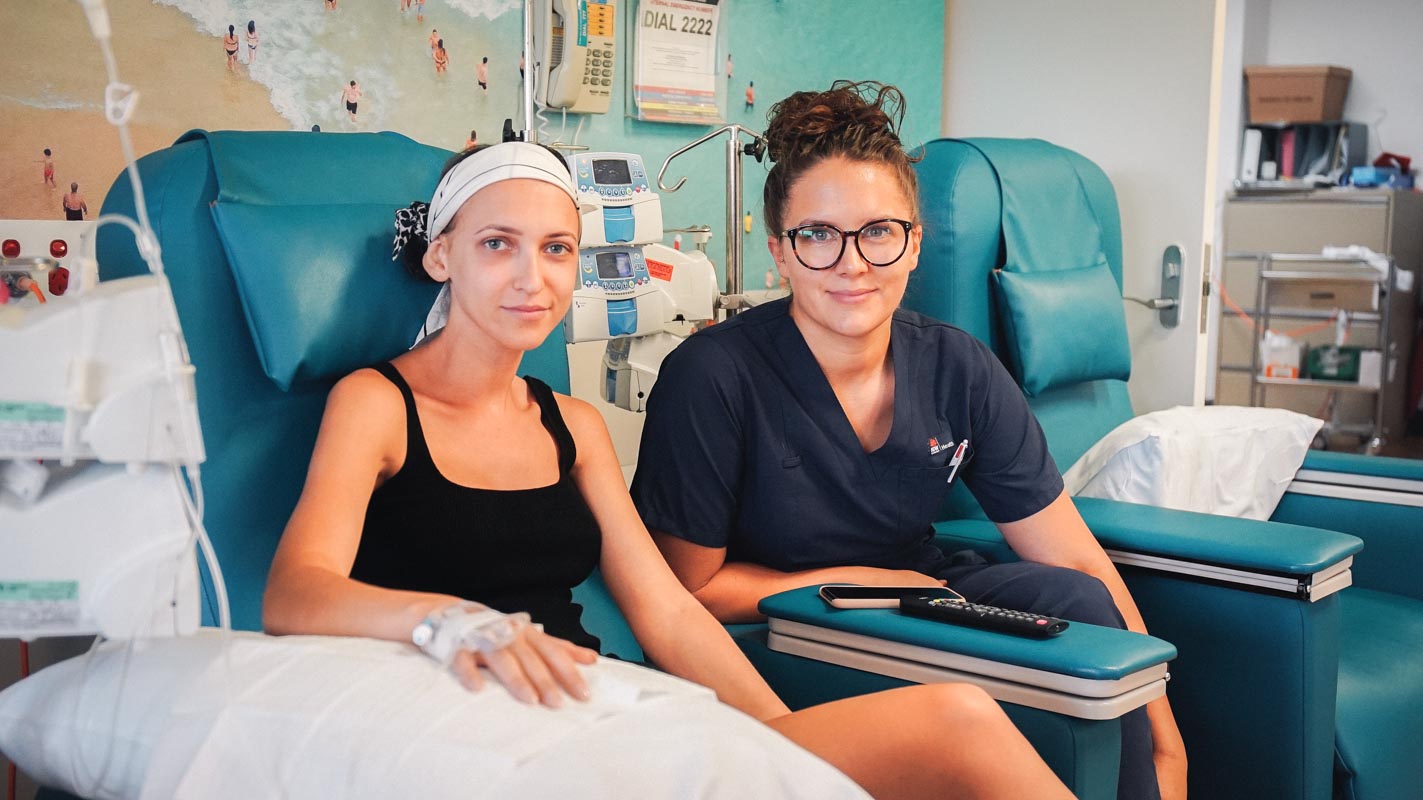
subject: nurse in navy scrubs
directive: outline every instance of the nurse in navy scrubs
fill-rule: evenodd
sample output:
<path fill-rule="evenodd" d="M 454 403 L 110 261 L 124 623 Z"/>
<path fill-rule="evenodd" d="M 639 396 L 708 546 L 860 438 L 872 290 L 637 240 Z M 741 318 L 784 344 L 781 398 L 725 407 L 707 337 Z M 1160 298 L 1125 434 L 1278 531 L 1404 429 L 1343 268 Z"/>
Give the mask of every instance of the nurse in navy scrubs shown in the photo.
<path fill-rule="evenodd" d="M 898 308 L 920 253 L 916 174 L 896 132 L 904 103 L 894 86 L 839 82 L 827 92 L 798 92 L 772 108 L 766 133 L 773 162 L 763 195 L 770 254 L 793 293 L 691 336 L 665 360 L 651 396 L 632 493 L 642 517 L 681 582 L 723 623 L 756 621 L 758 600 L 786 589 L 835 581 L 875 585 L 950 585 L 972 601 L 1145 632 L 1143 620 L 1119 575 L 1078 514 L 1019 388 L 988 348 L 960 329 Z M 1185 797 L 1185 749 L 1165 697 L 1125 717 L 1120 798 Z M 1023 561 L 991 565 L 972 553 L 943 553 L 932 543 L 933 518 L 953 481 L 963 481 Z"/>

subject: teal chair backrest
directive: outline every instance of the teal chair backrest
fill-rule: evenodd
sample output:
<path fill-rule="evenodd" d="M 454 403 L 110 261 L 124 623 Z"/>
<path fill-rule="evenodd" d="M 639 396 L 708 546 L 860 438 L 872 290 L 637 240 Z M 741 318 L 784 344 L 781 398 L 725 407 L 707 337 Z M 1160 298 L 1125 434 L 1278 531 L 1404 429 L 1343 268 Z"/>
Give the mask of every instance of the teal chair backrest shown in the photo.
<path fill-rule="evenodd" d="M 962 328 L 990 346 L 1008 364 L 1010 341 L 994 286 L 993 273 L 1004 266 L 1010 250 L 1009 236 L 1023 237 L 1022 230 L 1005 230 L 1005 191 L 1025 190 L 1048 199 L 1031 223 L 1038 242 L 1079 241 L 1076 227 L 1085 216 L 1095 221 L 1100 250 L 1116 284 L 1114 303 L 1120 304 L 1122 253 L 1119 213 L 1115 193 L 1108 178 L 1095 164 L 1075 152 L 1036 140 L 942 139 L 927 143 L 916 166 L 924 234 L 919 267 L 911 277 L 904 306 Z M 1064 471 L 1105 434 L 1133 416 L 1125 380 L 1103 379 L 1050 388 L 1028 400 L 1044 430 L 1055 461 Z M 976 513 L 976 504 L 961 488 L 951 496 L 946 514 L 957 517 Z M 1034 269 L 1052 270 L 1053 249 L 1039 244 L 1037 251 L 1018 255 Z M 1013 168 L 1014 161 L 1057 165 L 1041 182 Z M 1066 326 L 1059 330 L 1063 339 L 1099 335 L 1099 330 L 1074 330 Z M 1067 262 L 1064 267 L 1086 266 Z M 1073 349 L 1063 348 L 1069 358 Z"/>
<path fill-rule="evenodd" d="M 206 506 L 204 519 L 225 578 L 235 628 L 261 629 L 261 596 L 274 549 L 301 490 L 328 391 L 339 377 L 358 367 L 391 358 L 410 346 L 439 287 L 412 279 L 391 258 L 394 210 L 431 194 L 449 153 L 394 134 L 195 132 L 139 161 L 147 211 L 156 232 L 196 376 L 197 399 L 207 457 L 201 471 Z M 629 659 L 642 656 L 596 574 L 575 593 L 585 608 L 585 625 L 603 640 L 605 650 Z M 147 270 L 128 231 L 107 225 L 97 240 L 102 280 L 141 274 Z M 525 357 L 521 369 L 562 392 L 569 390 L 568 363 L 560 329 Z M 135 216 L 135 197 L 126 174 L 121 174 L 106 197 L 102 211 Z M 204 619 L 209 625 L 217 618 L 211 582 L 204 572 Z"/>

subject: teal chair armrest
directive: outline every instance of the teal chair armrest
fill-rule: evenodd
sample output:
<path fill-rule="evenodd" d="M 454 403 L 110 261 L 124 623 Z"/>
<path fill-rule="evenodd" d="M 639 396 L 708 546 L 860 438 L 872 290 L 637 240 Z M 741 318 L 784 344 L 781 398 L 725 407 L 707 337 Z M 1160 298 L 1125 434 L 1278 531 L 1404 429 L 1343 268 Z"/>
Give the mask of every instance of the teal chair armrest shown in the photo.
<path fill-rule="evenodd" d="M 907 659 L 930 650 L 956 654 L 981 662 L 986 673 L 996 671 L 993 665 L 1051 674 L 1081 681 L 1118 682 L 1133 674 L 1167 662 L 1176 657 L 1176 649 L 1165 641 L 1137 633 L 1075 622 L 1058 636 L 1036 639 L 911 617 L 891 609 L 840 609 L 829 606 L 818 596 L 817 587 L 803 587 L 763 598 L 757 608 L 770 619 L 770 631 L 818 629 L 885 643 L 884 652 L 904 652 Z"/>
<path fill-rule="evenodd" d="M 1351 534 L 1363 540 L 1366 546 L 1353 566 L 1354 583 L 1362 587 L 1423 601 L 1423 583 L 1418 582 L 1415 565 L 1423 561 L 1423 461 L 1312 451 L 1272 514 L 1271 521 L 1305 524 Z"/>
<path fill-rule="evenodd" d="M 1363 540 L 1350 534 L 1299 525 L 1255 521 L 1090 498 L 1074 498 L 1074 502 L 1091 531 L 1116 562 L 1161 571 L 1187 571 L 1206 579 L 1242 582 L 1302 594 L 1318 591 L 1317 584 L 1331 591 L 1341 588 L 1339 576 L 1350 567 L 1350 559 L 1363 548 Z M 992 523 L 982 520 L 947 520 L 935 524 L 937 545 L 946 552 L 973 549 L 993 561 L 1009 561 L 1017 558 Z"/>
<path fill-rule="evenodd" d="M 1174 571 L 1208 580 L 1245 585 L 1318 599 L 1348 585 L 1352 557 L 1363 549 L 1363 541 L 1351 534 L 1300 525 L 1240 519 L 1090 498 L 1078 498 L 1074 501 L 1092 533 L 1117 563 L 1161 571 Z"/>
<path fill-rule="evenodd" d="M 1301 470 L 1359 476 L 1407 480 L 1423 482 L 1423 460 L 1359 455 L 1355 454 L 1316 450 L 1312 450 L 1307 453 Z"/>
<path fill-rule="evenodd" d="M 770 618 L 769 626 L 734 626 L 736 642 L 777 693 L 793 709 L 894 688 L 936 682 L 968 682 L 982 687 L 998 700 L 1009 717 L 1075 795 L 1086 800 L 1115 799 L 1121 739 L 1117 716 L 1162 694 L 1166 678 L 1166 663 L 1177 655 L 1174 646 L 1150 636 L 1077 623 L 1052 640 L 1034 640 L 902 616 L 891 610 L 834 610 L 819 599 L 815 587 L 805 587 L 762 599 L 759 609 Z"/>

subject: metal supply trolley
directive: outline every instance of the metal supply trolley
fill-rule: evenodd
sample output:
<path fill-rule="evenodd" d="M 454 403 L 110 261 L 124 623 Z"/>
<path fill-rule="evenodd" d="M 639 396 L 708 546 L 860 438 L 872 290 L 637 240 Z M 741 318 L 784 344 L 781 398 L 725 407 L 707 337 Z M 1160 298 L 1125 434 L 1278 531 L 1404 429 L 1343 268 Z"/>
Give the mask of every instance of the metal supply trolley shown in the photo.
<path fill-rule="evenodd" d="M 1381 274 L 1364 259 L 1348 257 L 1327 257 L 1316 254 L 1235 252 L 1226 254 L 1227 259 L 1255 259 L 1258 267 L 1253 317 L 1260 333 L 1269 330 L 1272 318 L 1302 320 L 1329 320 L 1342 309 L 1352 320 L 1375 326 L 1377 347 L 1381 355 L 1380 378 L 1377 387 L 1354 382 L 1300 378 L 1263 377 L 1258 335 L 1251 350 L 1250 379 L 1250 406 L 1265 406 L 1267 389 L 1271 387 L 1314 387 L 1336 392 L 1371 392 L 1375 395 L 1373 419 L 1367 424 L 1342 424 L 1337 417 L 1337 396 L 1330 395 L 1328 418 L 1321 433 L 1327 437 L 1332 434 L 1358 435 L 1364 438 L 1364 452 L 1376 454 L 1383 445 L 1384 391 L 1396 354 L 1390 335 L 1390 294 L 1395 286 L 1397 268 L 1393 258 L 1389 257 L 1387 274 Z M 1336 308 L 1328 311 L 1320 309 L 1273 310 L 1270 294 L 1273 287 L 1292 283 L 1365 285 L 1374 287 L 1375 309 Z M 1329 264 L 1333 269 L 1300 269 L 1299 264 Z"/>

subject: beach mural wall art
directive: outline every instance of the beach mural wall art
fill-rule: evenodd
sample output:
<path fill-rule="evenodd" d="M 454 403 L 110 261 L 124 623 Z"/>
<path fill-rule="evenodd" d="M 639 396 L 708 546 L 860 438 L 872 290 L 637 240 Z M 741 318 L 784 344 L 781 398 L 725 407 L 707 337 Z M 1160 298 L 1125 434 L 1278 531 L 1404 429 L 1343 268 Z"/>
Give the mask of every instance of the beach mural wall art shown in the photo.
<path fill-rule="evenodd" d="M 474 128 L 484 138 L 497 139 L 502 121 L 518 109 L 522 17 L 518 0 L 108 0 L 120 78 L 141 93 L 131 128 L 140 154 L 161 148 L 191 128 L 254 130 L 397 131 L 427 143 L 460 150 Z M 6 1 L 0 4 L 0 30 L 7 31 L 0 51 L 0 185 L 0 218 L 62 218 L 59 201 L 71 182 L 78 182 L 94 210 L 123 163 L 115 131 L 103 118 L 102 98 L 108 78 L 79 3 L 60 0 L 27 3 Z M 437 75 L 433 50 L 443 38 L 448 67 Z M 46 148 L 52 153 L 54 187 L 42 181 Z M 351 80 L 360 92 L 353 115 L 347 108 Z"/>
<path fill-rule="evenodd" d="M 504 118 L 520 118 L 523 0 L 108 0 L 112 40 L 121 79 L 141 93 L 130 128 L 140 156 L 168 145 L 190 130 L 309 130 L 318 125 L 323 133 L 395 131 L 428 144 L 459 151 L 475 130 L 480 142 L 498 141 Z M 941 109 L 943 0 L 720 0 L 725 54 L 734 56 L 734 75 L 726 80 L 726 120 L 763 130 L 770 105 L 796 90 L 823 88 L 836 79 L 875 79 L 899 85 L 909 101 L 903 136 L 908 146 L 937 137 Z M 115 130 L 104 119 L 102 96 L 108 82 L 98 45 L 93 40 L 79 2 L 73 0 L 0 0 L 0 218 L 63 219 L 62 198 L 76 182 L 90 209 L 96 213 L 109 186 L 124 166 Z M 640 153 L 655 170 L 669 153 L 705 133 L 709 128 L 633 120 L 625 115 L 630 20 L 635 0 L 617 0 L 618 53 L 610 113 L 583 117 L 546 111 L 541 141 L 576 140 L 598 149 Z M 725 224 L 724 167 L 722 146 L 702 146 L 674 162 L 669 180 L 689 176 L 684 190 L 662 196 L 667 227 L 712 224 L 714 261 Z M 759 220 L 760 192 L 768 166 L 747 162 L 745 209 Z M 764 232 L 756 225 L 746 236 L 748 261 L 765 255 Z M 744 89 L 755 81 L 756 104 L 742 102 Z M 437 71 L 436 46 L 443 39 L 445 69 Z M 759 266 L 748 263 L 748 282 L 769 263 Z M 46 161 L 52 165 L 53 182 L 45 181 Z"/>

